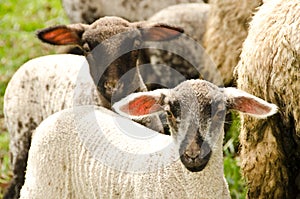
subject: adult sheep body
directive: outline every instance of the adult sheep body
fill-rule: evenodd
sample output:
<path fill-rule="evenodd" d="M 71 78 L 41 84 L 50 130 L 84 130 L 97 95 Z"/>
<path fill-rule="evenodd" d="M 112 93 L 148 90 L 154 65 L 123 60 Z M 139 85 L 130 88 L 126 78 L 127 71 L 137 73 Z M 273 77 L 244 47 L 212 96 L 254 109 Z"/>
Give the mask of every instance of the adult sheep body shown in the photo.
<path fill-rule="evenodd" d="M 204 64 L 210 64 L 211 60 L 213 61 L 223 77 L 222 80 L 225 86 L 231 85 L 234 83 L 233 72 L 234 68 L 237 64 L 239 60 L 239 56 L 241 52 L 242 45 L 244 41 L 247 36 L 248 31 L 249 23 L 256 8 L 263 3 L 262 0 L 228 0 L 224 1 L 218 0 L 210 0 L 209 3 L 211 7 L 207 23 L 206 31 L 203 39 L 204 47 L 210 59 L 204 60 L 206 63 Z"/>
<path fill-rule="evenodd" d="M 242 132 L 240 137 L 241 147 L 242 171 L 247 180 L 249 186 L 249 190 L 248 194 L 249 198 L 295 198 L 300 196 L 300 171 L 299 167 L 300 157 L 300 100 L 299 96 L 300 90 L 300 2 L 296 0 L 290 1 L 277 0 L 273 1 L 267 1 L 260 8 L 254 17 L 250 25 L 249 33 L 242 50 L 241 59 L 236 70 L 238 77 L 237 83 L 239 88 L 256 95 L 279 106 L 279 114 L 267 120 L 256 120 L 242 115 Z"/>
<path fill-rule="evenodd" d="M 163 135 L 153 131 L 147 130 L 143 127 L 102 107 L 82 106 L 56 113 L 42 122 L 35 132 L 29 154 L 25 183 L 21 191 L 21 198 L 138 198 L 230 198 L 228 188 L 223 175 L 223 162 L 222 143 L 224 135 L 223 127 L 226 107 L 237 110 L 259 117 L 266 117 L 276 112 L 276 106 L 239 90 L 231 88 L 220 88 L 208 82 L 200 80 L 190 80 L 182 83 L 173 89 L 161 89 L 149 92 L 136 93 L 131 95 L 112 106 L 117 112 L 130 118 L 141 117 L 161 111 L 167 112 L 171 136 Z M 140 130 L 134 131 L 130 128 L 137 126 Z"/>

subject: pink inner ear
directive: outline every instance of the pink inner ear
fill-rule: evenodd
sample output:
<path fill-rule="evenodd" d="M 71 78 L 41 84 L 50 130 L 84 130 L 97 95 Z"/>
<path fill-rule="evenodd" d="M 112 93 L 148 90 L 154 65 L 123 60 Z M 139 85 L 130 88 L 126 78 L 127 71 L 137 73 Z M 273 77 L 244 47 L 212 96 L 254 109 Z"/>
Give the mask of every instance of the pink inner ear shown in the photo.
<path fill-rule="evenodd" d="M 245 97 L 239 97 L 234 100 L 234 108 L 242 112 L 250 114 L 260 115 L 264 115 L 268 114 L 272 110 L 271 107 L 265 105 L 261 103 L 260 103 L 254 99 Z"/>
<path fill-rule="evenodd" d="M 77 44 L 78 44 L 79 40 L 78 36 L 72 31 L 66 28 L 62 27 L 61 28 L 57 28 L 52 30 L 41 33 L 41 36 L 43 40 L 52 44 L 60 45 Z"/>
<path fill-rule="evenodd" d="M 140 116 L 149 114 L 157 111 L 161 108 L 159 104 L 157 104 L 155 98 L 151 96 L 143 96 L 136 98 L 127 104 L 120 107 L 120 110 L 123 111 L 123 112 L 133 116 Z"/>
<path fill-rule="evenodd" d="M 145 39 L 149 41 L 165 41 L 173 39 L 179 36 L 183 31 L 182 29 L 175 27 L 173 27 L 161 24 L 162 25 L 159 25 L 149 28 L 144 34 Z"/>

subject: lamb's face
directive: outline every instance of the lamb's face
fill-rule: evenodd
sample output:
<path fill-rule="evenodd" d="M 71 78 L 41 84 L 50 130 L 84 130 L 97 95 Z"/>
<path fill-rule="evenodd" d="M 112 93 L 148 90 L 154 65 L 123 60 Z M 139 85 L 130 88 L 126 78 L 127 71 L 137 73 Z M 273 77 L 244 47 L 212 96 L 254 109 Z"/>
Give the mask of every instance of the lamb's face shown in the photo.
<path fill-rule="evenodd" d="M 204 81 L 187 81 L 172 90 L 169 96 L 164 98 L 164 109 L 167 113 L 168 117 L 168 121 L 172 135 L 179 146 L 180 157 L 183 164 L 191 171 L 200 171 L 205 168 L 213 152 L 213 148 L 220 135 L 222 135 L 226 109 L 225 97 L 222 90 L 208 82 Z"/>
<path fill-rule="evenodd" d="M 122 76 L 130 70 L 136 67 L 139 49 L 141 48 L 143 38 L 141 32 L 129 22 L 121 18 L 115 17 L 106 17 L 98 20 L 91 25 L 84 33 L 82 37 L 83 42 L 83 47 L 86 53 L 89 63 L 91 74 L 96 85 L 101 94 L 109 101 L 110 101 L 113 94 L 117 89 L 122 93 L 121 89 L 125 89 L 125 82 L 119 81 Z M 134 73 L 128 73 L 128 79 L 135 80 Z"/>
<path fill-rule="evenodd" d="M 137 22 L 131 23 L 119 17 L 103 17 L 96 21 L 91 25 L 81 24 L 73 24 L 66 26 L 62 25 L 44 29 L 38 32 L 38 37 L 43 41 L 51 44 L 62 45 L 66 45 L 73 44 L 79 46 L 84 52 L 89 62 L 90 70 L 91 75 L 101 94 L 110 102 L 113 93 L 116 89 L 121 90 L 127 85 L 123 82 L 118 82 L 123 75 L 136 66 L 140 48 L 144 41 L 160 41 L 169 40 L 177 37 L 184 31 L 180 28 L 171 26 L 164 24 L 158 24 L 142 22 Z M 133 81 L 137 80 L 136 73 L 129 73 L 126 79 Z"/>

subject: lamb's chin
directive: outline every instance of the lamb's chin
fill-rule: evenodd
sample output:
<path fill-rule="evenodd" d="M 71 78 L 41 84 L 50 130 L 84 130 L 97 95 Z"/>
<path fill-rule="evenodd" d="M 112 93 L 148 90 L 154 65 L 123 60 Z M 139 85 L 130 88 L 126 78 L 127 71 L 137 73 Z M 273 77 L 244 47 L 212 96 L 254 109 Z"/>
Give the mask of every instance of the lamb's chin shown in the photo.
<path fill-rule="evenodd" d="M 211 156 L 211 152 L 209 152 L 205 157 L 201 157 L 199 156 L 195 158 L 191 158 L 184 154 L 180 156 L 180 159 L 182 163 L 189 171 L 194 172 L 198 172 L 203 170 L 207 165 L 209 161 Z"/>

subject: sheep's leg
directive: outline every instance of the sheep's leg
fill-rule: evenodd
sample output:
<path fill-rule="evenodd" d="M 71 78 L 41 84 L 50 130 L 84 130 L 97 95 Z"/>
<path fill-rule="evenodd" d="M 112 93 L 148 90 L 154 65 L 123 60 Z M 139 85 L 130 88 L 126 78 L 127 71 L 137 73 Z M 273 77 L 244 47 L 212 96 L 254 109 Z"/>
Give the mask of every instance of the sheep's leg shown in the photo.
<path fill-rule="evenodd" d="M 20 191 L 24 183 L 25 179 L 25 175 L 26 165 L 28 157 L 28 151 L 30 147 L 31 139 L 31 132 L 28 136 L 29 132 L 26 136 L 27 139 L 22 139 L 18 142 L 14 144 L 16 144 L 15 148 L 18 149 L 18 152 L 11 154 L 12 158 L 12 164 L 13 178 L 9 187 L 4 197 L 4 199 L 13 198 L 19 198 L 20 196 Z"/>
<path fill-rule="evenodd" d="M 15 199 L 19 198 L 20 192 L 25 180 L 25 174 L 28 156 L 28 151 L 30 147 L 31 142 L 32 130 L 36 128 L 36 124 L 31 124 L 30 128 L 26 131 L 22 133 L 19 133 L 19 136 L 14 136 L 12 135 L 10 143 L 11 157 L 11 164 L 12 168 L 13 176 L 11 183 L 5 195 L 4 194 L 4 199 Z"/>

